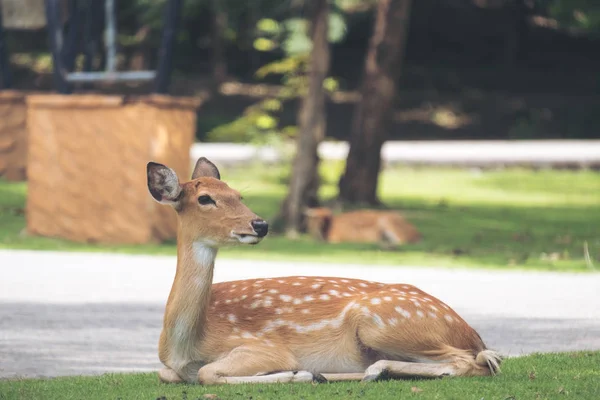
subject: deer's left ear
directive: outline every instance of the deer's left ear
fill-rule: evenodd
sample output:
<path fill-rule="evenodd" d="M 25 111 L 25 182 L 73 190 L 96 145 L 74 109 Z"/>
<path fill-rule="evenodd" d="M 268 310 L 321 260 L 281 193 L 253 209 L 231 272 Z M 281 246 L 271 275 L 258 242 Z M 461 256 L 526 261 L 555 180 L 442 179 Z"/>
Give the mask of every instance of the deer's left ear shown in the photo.
<path fill-rule="evenodd" d="M 192 180 L 196 179 L 200 177 L 211 177 L 220 180 L 220 173 L 217 167 L 210 161 L 206 157 L 202 157 L 198 159 L 198 160 L 195 166 L 192 176 Z"/>
<path fill-rule="evenodd" d="M 147 165 L 147 180 L 148 188 L 153 198 L 159 203 L 173 205 L 177 204 L 180 199 L 182 193 L 182 189 L 175 171 L 164 165 L 150 161 Z"/>

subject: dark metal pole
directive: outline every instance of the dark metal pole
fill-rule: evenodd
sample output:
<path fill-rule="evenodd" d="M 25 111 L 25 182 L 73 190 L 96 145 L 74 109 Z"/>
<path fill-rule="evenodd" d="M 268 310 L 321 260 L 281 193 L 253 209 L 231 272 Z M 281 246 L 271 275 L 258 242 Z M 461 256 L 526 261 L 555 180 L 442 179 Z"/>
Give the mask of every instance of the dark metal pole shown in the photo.
<path fill-rule="evenodd" d="M 64 64 L 67 71 L 73 71 L 75 65 L 75 61 L 79 48 L 78 44 L 80 39 L 79 32 L 80 20 L 81 16 L 80 14 L 77 0 L 69 0 L 69 18 L 67 39 L 65 47 L 63 50 L 63 54 Z"/>
<path fill-rule="evenodd" d="M 2 10 L 0 6 L 0 78 L 1 82 L 0 84 L 0 88 L 7 89 L 12 87 L 12 78 L 10 68 L 10 66 L 7 55 L 7 51 L 2 20 Z"/>
<path fill-rule="evenodd" d="M 162 37 L 158 60 L 157 76 L 156 76 L 154 92 L 163 94 L 167 93 L 172 70 L 172 65 L 173 49 L 181 12 L 182 0 L 168 0 L 166 7 Z"/>
<path fill-rule="evenodd" d="M 71 88 L 64 78 L 66 72 L 62 57 L 63 41 L 59 0 L 45 0 L 45 4 L 49 39 L 53 62 L 53 72 L 56 89 L 59 93 L 66 94 L 71 93 Z"/>

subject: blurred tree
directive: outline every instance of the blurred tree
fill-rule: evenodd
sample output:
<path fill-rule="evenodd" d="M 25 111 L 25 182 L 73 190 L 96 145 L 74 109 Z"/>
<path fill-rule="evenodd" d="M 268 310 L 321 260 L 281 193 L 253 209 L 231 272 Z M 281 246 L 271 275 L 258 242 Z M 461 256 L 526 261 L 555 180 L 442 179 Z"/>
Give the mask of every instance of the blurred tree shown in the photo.
<path fill-rule="evenodd" d="M 324 82 L 328 74 L 330 62 L 330 52 L 328 39 L 329 11 L 328 0 L 311 0 L 311 25 L 310 34 L 312 45 L 310 57 L 308 84 L 308 91 L 302 102 L 298 116 L 299 130 L 297 137 L 297 145 L 290 182 L 290 188 L 287 196 L 282 205 L 281 215 L 285 225 L 285 231 L 288 236 L 296 236 L 303 228 L 303 211 L 308 206 L 314 206 L 317 202 L 317 194 L 319 177 L 318 172 L 319 159 L 317 149 L 320 142 L 324 139 L 326 126 L 325 95 Z"/>
<path fill-rule="evenodd" d="M 377 204 L 379 201 L 377 195 L 377 186 L 381 160 L 381 149 L 387 135 L 386 126 L 395 93 L 395 88 L 402 64 L 408 28 L 411 0 L 379 0 L 374 28 L 365 61 L 361 91 L 361 98 L 354 111 L 350 140 L 350 147 L 345 171 L 339 181 L 339 197 L 343 202 Z"/>

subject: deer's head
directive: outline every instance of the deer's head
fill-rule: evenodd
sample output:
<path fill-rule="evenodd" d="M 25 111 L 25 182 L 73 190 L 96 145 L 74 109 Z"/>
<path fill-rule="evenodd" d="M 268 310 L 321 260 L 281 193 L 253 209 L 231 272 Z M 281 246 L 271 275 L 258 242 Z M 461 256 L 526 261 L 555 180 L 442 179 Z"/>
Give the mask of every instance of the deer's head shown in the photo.
<path fill-rule="evenodd" d="M 331 225 L 331 221 L 333 217 L 333 212 L 331 209 L 324 207 L 317 207 L 315 208 L 309 208 L 304 211 L 304 215 L 306 216 L 306 220 L 307 230 L 310 235 L 320 240 L 326 240 L 329 229 Z"/>
<path fill-rule="evenodd" d="M 159 203 L 172 206 L 178 214 L 180 225 L 180 235 L 185 235 L 187 240 L 199 242 L 211 247 L 217 247 L 234 244 L 257 244 L 265 237 L 268 231 L 268 223 L 256 215 L 243 203 L 239 192 L 231 188 L 227 184 L 220 180 L 220 174 L 216 166 L 206 158 L 202 157 L 197 162 L 190 182 L 180 183 L 178 176 L 172 169 L 162 164 L 151 162 L 147 163 L 147 170 L 148 188 L 153 198 Z"/>

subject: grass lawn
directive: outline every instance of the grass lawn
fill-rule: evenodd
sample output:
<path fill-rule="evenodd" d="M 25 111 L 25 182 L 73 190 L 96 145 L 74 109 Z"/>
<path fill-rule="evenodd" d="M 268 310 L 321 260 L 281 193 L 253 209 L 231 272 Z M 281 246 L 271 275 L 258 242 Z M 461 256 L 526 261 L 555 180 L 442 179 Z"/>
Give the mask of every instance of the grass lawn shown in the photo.
<path fill-rule="evenodd" d="M 458 267 L 456 266 L 567 271 L 590 271 L 584 259 L 584 241 L 588 246 L 590 255 L 598 270 L 600 254 L 600 174 L 592 171 L 535 171 L 516 169 L 497 171 L 480 171 L 434 168 L 396 168 L 386 170 L 380 178 L 381 197 L 388 206 L 402 211 L 423 233 L 424 239 L 421 243 L 406 246 L 397 251 L 382 251 L 375 245 L 323 244 L 306 237 L 294 241 L 272 234 L 258 246 L 223 249 L 219 256 L 233 258 L 313 261 L 395 265 L 404 264 Z M 103 246 L 75 243 L 53 239 L 28 237 L 21 233 L 26 224 L 23 210 L 26 194 L 26 184 L 0 182 L 0 248 L 89 251 L 106 251 L 153 254 L 175 254 L 175 244 L 135 246 Z M 241 169 L 221 169 L 223 179 L 243 193 L 246 203 L 258 214 L 268 219 L 274 216 L 287 189 L 285 168 L 254 167 Z M 335 196 L 337 180 L 343 166 L 337 163 L 326 163 L 321 169 L 324 180 L 321 195 L 325 199 Z"/>
<path fill-rule="evenodd" d="M 0 381 L 0 400 L 23 399 L 87 399 L 132 399 L 189 400 L 212 398 L 206 394 L 216 395 L 220 399 L 282 399 L 356 399 L 373 400 L 406 398 L 423 399 L 465 400 L 496 399 L 504 400 L 537 399 L 566 399 L 591 400 L 600 398 L 600 352 L 579 352 L 575 353 L 542 354 L 504 360 L 502 374 L 495 377 L 477 378 L 446 378 L 438 380 L 386 381 L 364 384 L 357 382 L 343 382 L 327 384 L 288 384 L 209 386 L 205 387 L 193 385 L 165 385 L 159 383 L 156 374 L 110 374 L 94 377 L 66 377 L 51 379 L 13 380 Z"/>

